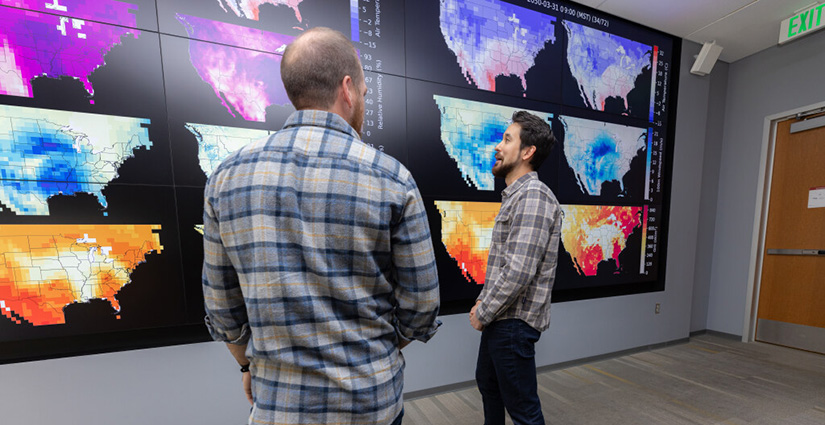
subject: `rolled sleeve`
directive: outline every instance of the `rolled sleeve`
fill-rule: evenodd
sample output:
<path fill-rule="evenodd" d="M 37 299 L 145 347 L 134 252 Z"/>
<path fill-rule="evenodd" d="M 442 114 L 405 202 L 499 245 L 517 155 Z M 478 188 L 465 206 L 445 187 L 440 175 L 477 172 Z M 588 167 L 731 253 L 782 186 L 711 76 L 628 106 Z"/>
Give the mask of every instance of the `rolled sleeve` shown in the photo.
<path fill-rule="evenodd" d="M 392 256 L 395 275 L 396 324 L 399 337 L 404 340 L 428 341 L 437 331 L 439 323 L 436 319 L 440 306 L 438 277 L 427 217 L 422 198 L 411 176 L 406 194 L 405 205 L 400 218 L 392 229 Z"/>
<path fill-rule="evenodd" d="M 207 188 L 204 205 L 204 259 L 202 275 L 202 284 L 206 314 L 205 323 L 214 340 L 238 344 L 245 344 L 251 335 L 246 308 L 237 273 L 226 253 L 225 248 L 221 240 L 219 226 L 212 205 L 212 199 L 209 195 L 210 188 Z"/>

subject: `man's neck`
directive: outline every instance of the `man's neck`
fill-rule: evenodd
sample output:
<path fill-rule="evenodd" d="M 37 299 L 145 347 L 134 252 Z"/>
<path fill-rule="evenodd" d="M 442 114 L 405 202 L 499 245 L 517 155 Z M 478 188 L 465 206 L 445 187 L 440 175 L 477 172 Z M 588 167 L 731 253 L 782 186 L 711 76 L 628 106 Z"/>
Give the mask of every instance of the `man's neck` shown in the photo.
<path fill-rule="evenodd" d="M 509 186 L 520 178 L 529 173 L 533 171 L 531 167 L 525 163 L 523 163 L 511 171 L 505 178 L 506 186 Z"/>

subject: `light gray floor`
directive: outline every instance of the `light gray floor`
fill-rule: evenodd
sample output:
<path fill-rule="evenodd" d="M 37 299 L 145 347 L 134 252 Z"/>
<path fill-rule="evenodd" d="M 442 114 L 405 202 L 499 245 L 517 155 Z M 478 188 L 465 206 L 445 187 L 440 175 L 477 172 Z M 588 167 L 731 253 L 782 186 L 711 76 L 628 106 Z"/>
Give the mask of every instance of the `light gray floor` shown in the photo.
<path fill-rule="evenodd" d="M 686 343 L 562 369 L 539 373 L 539 393 L 546 422 L 556 424 L 779 424 L 825 425 L 825 356 L 762 343 L 744 343 L 713 335 L 699 335 Z M 405 404 L 404 425 L 446 425 L 483 424 L 481 398 L 476 388 L 471 388 L 409 400 Z"/>

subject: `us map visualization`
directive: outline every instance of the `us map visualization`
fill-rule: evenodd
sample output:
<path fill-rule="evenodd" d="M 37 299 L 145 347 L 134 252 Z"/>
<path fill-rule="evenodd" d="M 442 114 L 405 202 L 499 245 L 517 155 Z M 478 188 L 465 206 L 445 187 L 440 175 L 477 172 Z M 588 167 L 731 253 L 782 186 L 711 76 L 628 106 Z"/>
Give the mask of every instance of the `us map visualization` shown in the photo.
<path fill-rule="evenodd" d="M 25 97 L 32 97 L 32 79 L 39 77 L 66 77 L 80 80 L 89 95 L 95 94 L 89 76 L 98 68 L 105 65 L 104 56 L 111 48 L 121 43 L 124 37 L 140 37 L 140 31 L 129 28 L 103 24 L 76 18 L 3 7 L 0 11 L 0 41 L 2 45 L 0 65 L 0 94 Z M 131 4 L 107 0 L 105 7 L 98 7 L 98 0 L 76 0 L 71 3 L 73 9 L 91 12 L 87 14 L 91 19 L 108 16 L 126 25 L 135 26 L 135 15 L 130 13 Z M 45 9 L 55 12 L 69 12 L 68 6 L 42 1 L 13 1 L 14 6 L 24 7 L 45 3 Z"/>
<path fill-rule="evenodd" d="M 563 212 L 562 239 L 565 248 L 572 257 L 579 273 L 585 276 L 596 276 L 600 262 L 611 260 L 616 263 L 616 269 L 620 269 L 619 256 L 626 247 L 628 238 L 636 229 L 642 225 L 641 207 L 601 206 L 566 205 L 562 206 Z"/>
<path fill-rule="evenodd" d="M 495 161 L 495 147 L 500 141 L 511 121 L 512 114 L 518 110 L 515 108 L 435 95 L 433 97 L 439 109 L 441 117 L 441 139 L 447 152 L 456 164 L 467 184 L 480 190 L 492 191 L 495 187 L 494 177 L 490 171 Z M 553 115 L 543 112 L 529 111 L 549 121 Z"/>
<path fill-rule="evenodd" d="M 587 106 L 604 112 L 607 99 L 614 98 L 623 103 L 623 108 L 628 109 L 627 96 L 635 87 L 637 77 L 642 74 L 643 70 L 651 67 L 653 49 L 649 46 L 573 22 L 565 21 L 564 27 L 568 37 L 567 60 L 571 72 L 578 84 L 579 94 Z"/>
<path fill-rule="evenodd" d="M 252 20 L 258 20 L 261 6 L 265 4 L 278 5 L 283 5 L 287 6 L 293 10 L 299 23 L 302 19 L 299 6 L 304 0 L 217 0 L 225 11 L 229 10 L 236 15 L 240 17 Z"/>
<path fill-rule="evenodd" d="M 70 195 L 80 192 L 93 193 L 103 208 L 107 203 L 101 189 L 118 176 L 117 170 L 138 148 L 150 149 L 152 145 L 147 128 L 151 121 L 146 119 L 38 109 L 0 105 L 0 177 L 2 181 L 0 188 L 0 202 L 18 215 L 49 215 L 47 200 L 54 195 Z"/>
<path fill-rule="evenodd" d="M 163 249 L 156 231 L 161 227 L 156 225 L 3 225 L 0 229 L 0 295 L 0 313 L 17 324 L 26 322 L 36 326 L 65 324 L 64 307 L 74 303 L 84 303 L 96 298 L 108 301 L 114 310 L 121 311 L 116 295 L 123 287 L 131 282 L 131 274 L 146 258 L 149 253 L 161 253 Z"/>
<path fill-rule="evenodd" d="M 220 163 L 233 152 L 254 141 L 273 133 L 272 131 L 264 130 L 237 128 L 191 123 L 186 123 L 185 127 L 196 137 L 199 147 L 198 157 L 200 166 L 205 175 L 209 177 Z"/>
<path fill-rule="evenodd" d="M 526 74 L 533 66 L 537 55 L 544 47 L 546 43 L 554 43 L 556 18 L 504 2 L 493 0 L 441 0 L 440 27 L 447 46 L 454 52 L 465 78 L 480 89 L 495 91 L 496 77 L 513 75 L 519 78 L 523 88 L 527 89 Z"/>
<path fill-rule="evenodd" d="M 439 141 L 450 161 L 439 163 L 456 167 L 467 189 L 455 193 L 462 198 L 476 198 L 483 202 L 450 200 L 444 185 L 427 186 L 424 194 L 431 197 L 440 229 L 436 233 L 449 259 L 439 258 L 439 267 L 456 267 L 468 285 L 483 285 L 491 232 L 499 205 L 491 192 L 499 189 L 491 172 L 496 147 L 516 110 L 527 110 L 550 122 L 559 142 L 539 175 L 552 188 L 563 206 L 563 221 L 560 268 L 564 289 L 656 280 L 658 251 L 661 198 L 653 187 L 661 187 L 665 123 L 656 117 L 663 117 L 666 93 L 661 88 L 669 77 L 660 66 L 664 51 L 660 40 L 638 36 L 640 32 L 630 31 L 565 4 L 487 0 L 441 1 L 437 11 L 444 48 L 442 58 L 453 60 L 467 87 L 509 96 L 473 95 L 465 99 L 458 90 L 433 88 L 440 126 Z M 414 72 L 446 84 L 459 85 L 453 77 L 413 67 Z M 556 75 L 553 67 L 560 67 L 560 83 L 549 85 L 550 90 L 539 94 L 530 88 Z M 562 108 L 548 103 L 543 112 L 532 102 L 521 102 L 518 98 L 558 99 Z M 501 88 L 500 82 L 518 81 L 519 90 Z M 408 43 L 408 50 L 416 50 L 418 45 Z M 435 19 L 435 13 L 428 13 L 426 19 Z"/>
<path fill-rule="evenodd" d="M 429 221 L 441 285 L 442 312 L 472 301 L 485 283 L 488 253 L 505 183 L 491 174 L 496 148 L 516 111 L 527 110 L 550 124 L 559 141 L 537 173 L 561 201 L 563 224 L 554 301 L 662 290 L 661 247 L 666 242 L 669 159 L 674 118 L 668 108 L 675 103 L 672 76 L 680 52 L 675 38 L 569 2 L 521 0 L 0 0 L 0 363 L 206 339 L 202 294 L 203 236 L 203 192 L 207 179 L 231 153 L 274 134 L 294 110 L 281 81 L 280 68 L 285 47 L 306 30 L 320 25 L 340 31 L 353 42 L 365 72 L 362 141 L 407 166 L 418 183 Z"/>
<path fill-rule="evenodd" d="M 496 216 L 500 208 L 500 203 L 448 201 L 434 201 L 441 216 L 442 226 L 442 242 L 450 255 L 458 264 L 465 279 L 476 284 L 483 284 L 485 280 L 489 249 L 492 242 L 492 234 Z"/>
<path fill-rule="evenodd" d="M 587 194 L 600 195 L 603 183 L 613 181 L 623 185 L 623 178 L 630 170 L 632 160 L 639 155 L 643 155 L 647 145 L 647 129 L 606 123 L 565 116 L 560 116 L 559 120 L 563 126 L 565 137 L 565 155 L 569 166 L 574 172 L 580 188 Z"/>
<path fill-rule="evenodd" d="M 189 42 L 189 53 L 191 62 L 201 79 L 212 87 L 215 95 L 232 116 L 241 115 L 245 120 L 263 122 L 266 118 L 266 108 L 273 104 L 288 105 L 289 101 L 280 78 L 280 55 L 294 37 L 180 14 L 176 17 L 192 38 Z M 246 48 L 230 47 L 241 46 Z"/>
<path fill-rule="evenodd" d="M 619 257 L 626 247 L 629 236 L 641 227 L 643 222 L 642 207 L 572 205 L 563 205 L 562 242 L 565 250 L 571 255 L 578 273 L 583 276 L 596 276 L 600 262 L 611 261 L 615 264 L 615 270 L 620 270 Z M 500 203 L 445 201 L 433 201 L 441 216 L 442 224 L 442 242 L 450 256 L 458 263 L 462 273 L 469 282 L 482 285 L 485 281 L 487 262 L 495 219 L 501 205 Z"/>
<path fill-rule="evenodd" d="M 168 159 L 168 141 L 162 129 L 166 124 L 163 104 L 151 96 L 162 91 L 162 85 L 146 86 L 147 81 L 160 81 L 160 69 L 151 70 L 151 63 L 159 64 L 160 54 L 145 56 L 146 46 L 158 48 L 157 35 L 137 28 L 139 12 L 135 3 L 111 0 L 1 0 L 0 5 L 0 346 L 0 361 L 39 353 L 7 344 L 38 339 L 69 338 L 49 352 L 93 350 L 111 337 L 90 337 L 97 333 L 122 331 L 184 323 L 179 261 L 179 248 L 173 241 L 171 254 L 167 242 L 177 239 L 168 229 L 175 227 L 171 187 L 154 187 L 135 183 L 161 180 L 170 167 L 153 159 Z M 166 291 L 158 291 L 157 275 L 166 267 Z M 145 309 L 153 303 L 159 310 Z"/>

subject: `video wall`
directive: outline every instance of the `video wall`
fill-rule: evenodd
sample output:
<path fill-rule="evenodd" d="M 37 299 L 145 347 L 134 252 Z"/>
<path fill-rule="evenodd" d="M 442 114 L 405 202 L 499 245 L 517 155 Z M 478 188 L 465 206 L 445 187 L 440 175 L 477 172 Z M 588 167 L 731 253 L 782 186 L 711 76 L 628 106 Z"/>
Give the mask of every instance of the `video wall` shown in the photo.
<path fill-rule="evenodd" d="M 680 39 L 572 3 L 540 0 L 77 0 L 0 0 L 0 363 L 207 340 L 201 289 L 203 191 L 207 178 L 224 157 L 248 143 L 276 131 L 293 111 L 279 77 L 280 60 L 285 46 L 301 32 L 316 26 L 331 27 L 349 36 L 360 53 L 368 89 L 362 140 L 405 164 L 414 175 L 426 204 L 439 271 L 443 314 L 466 312 L 484 284 L 488 248 L 504 182 L 491 176 L 495 148 L 516 109 L 530 110 L 550 123 L 559 141 L 538 173 L 561 201 L 564 217 L 554 302 L 663 290 L 665 254 Z"/>

